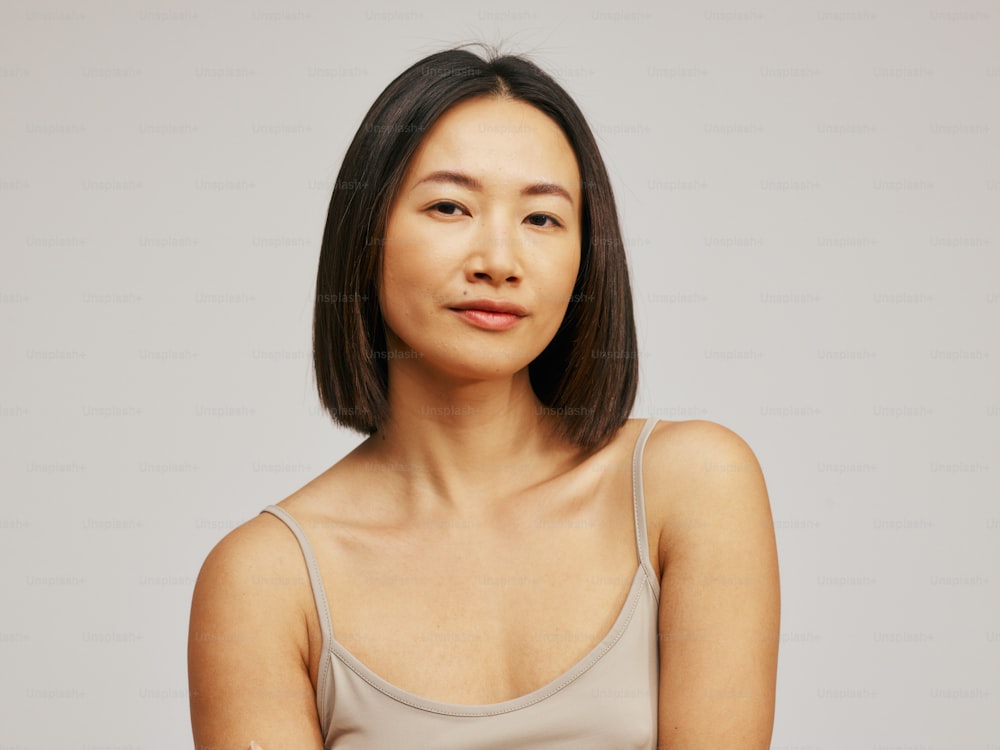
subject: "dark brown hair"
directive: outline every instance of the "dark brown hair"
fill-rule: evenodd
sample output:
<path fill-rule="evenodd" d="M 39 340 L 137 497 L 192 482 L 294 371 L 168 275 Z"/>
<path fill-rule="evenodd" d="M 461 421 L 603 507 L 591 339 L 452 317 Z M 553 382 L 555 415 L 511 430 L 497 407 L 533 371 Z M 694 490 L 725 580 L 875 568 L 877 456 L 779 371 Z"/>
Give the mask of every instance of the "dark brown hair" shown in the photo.
<path fill-rule="evenodd" d="M 321 404 L 337 423 L 367 434 L 377 432 L 388 416 L 388 354 L 379 298 L 383 243 L 389 212 L 413 155 L 423 137 L 444 112 L 461 101 L 475 97 L 507 97 L 533 105 L 560 125 L 576 155 L 582 183 L 581 264 L 563 324 L 545 350 L 528 366 L 531 384 L 546 413 L 556 418 L 561 436 L 588 450 L 605 444 L 628 418 L 636 393 L 638 376 L 637 347 L 628 270 L 614 196 L 596 141 L 578 106 L 560 85 L 528 59 L 490 51 L 486 60 L 460 47 L 429 55 L 394 79 L 371 106 L 345 155 L 333 189 L 324 232 L 318 268 L 313 333 L 314 368 Z"/>

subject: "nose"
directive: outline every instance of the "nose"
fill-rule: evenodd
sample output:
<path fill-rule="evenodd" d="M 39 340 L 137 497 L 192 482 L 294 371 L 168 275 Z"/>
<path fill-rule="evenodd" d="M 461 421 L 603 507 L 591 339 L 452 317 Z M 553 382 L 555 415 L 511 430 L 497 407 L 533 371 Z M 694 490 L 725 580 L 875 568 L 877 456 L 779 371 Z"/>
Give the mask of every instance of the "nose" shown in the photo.
<path fill-rule="evenodd" d="M 474 238 L 474 243 L 466 264 L 466 273 L 470 280 L 474 279 L 494 284 L 516 284 L 521 280 L 523 272 L 521 266 L 522 249 L 520 236 L 516 229 L 512 229 L 498 218 L 496 221 L 484 222 Z"/>

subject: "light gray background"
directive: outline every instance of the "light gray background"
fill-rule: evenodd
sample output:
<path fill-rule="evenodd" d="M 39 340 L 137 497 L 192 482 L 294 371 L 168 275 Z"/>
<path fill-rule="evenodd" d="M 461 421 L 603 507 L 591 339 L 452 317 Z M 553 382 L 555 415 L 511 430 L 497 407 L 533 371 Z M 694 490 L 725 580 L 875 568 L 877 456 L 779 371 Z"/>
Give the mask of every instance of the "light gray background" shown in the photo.
<path fill-rule="evenodd" d="M 187 616 L 195 574 L 220 536 L 314 477 L 358 442 L 320 414 L 310 369 L 311 294 L 331 181 L 363 113 L 389 80 L 423 55 L 465 40 L 505 41 L 555 74 L 574 95 L 597 132 L 617 193 L 628 242 L 640 334 L 642 381 L 636 416 L 713 419 L 735 430 L 753 446 L 768 478 L 782 566 L 783 630 L 774 749 L 1000 749 L 1000 658 L 997 345 L 1000 314 L 1000 8 L 995 2 L 560 4 L 425 3 L 408 10 L 315 3 L 69 3 L 5 2 L 0 15 L 2 330 L 0 573 L 1 748 L 172 748 L 190 746 L 185 660 Z"/>

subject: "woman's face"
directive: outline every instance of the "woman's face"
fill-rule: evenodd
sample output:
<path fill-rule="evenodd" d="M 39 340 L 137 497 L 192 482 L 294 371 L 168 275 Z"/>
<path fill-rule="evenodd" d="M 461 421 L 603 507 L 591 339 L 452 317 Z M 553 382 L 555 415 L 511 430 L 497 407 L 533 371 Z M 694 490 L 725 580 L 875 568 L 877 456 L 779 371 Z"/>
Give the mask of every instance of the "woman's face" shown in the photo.
<path fill-rule="evenodd" d="M 384 247 L 381 304 L 390 350 L 401 365 L 432 369 L 464 380 L 509 376 L 525 368 L 551 341 L 563 320 L 579 269 L 581 238 L 581 180 L 574 152 L 560 128 L 544 113 L 525 102 L 497 98 L 476 98 L 462 102 L 445 112 L 425 135 L 410 164 L 388 218 Z"/>

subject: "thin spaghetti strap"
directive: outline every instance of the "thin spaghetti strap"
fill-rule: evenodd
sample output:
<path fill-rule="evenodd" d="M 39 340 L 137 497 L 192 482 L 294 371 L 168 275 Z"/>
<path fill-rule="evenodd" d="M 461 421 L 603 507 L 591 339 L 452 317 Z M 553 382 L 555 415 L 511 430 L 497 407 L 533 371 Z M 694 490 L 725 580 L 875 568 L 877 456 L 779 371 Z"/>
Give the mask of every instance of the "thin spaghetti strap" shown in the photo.
<path fill-rule="evenodd" d="M 319 619 L 322 636 L 322 652 L 324 660 L 332 642 L 332 623 L 328 603 L 320 573 L 318 563 L 309 541 L 301 527 L 294 517 L 282 508 L 276 505 L 269 505 L 260 512 L 268 512 L 282 520 L 295 535 L 299 543 L 307 568 Z M 321 663 L 317 688 L 317 697 L 325 697 L 327 671 Z"/>
<path fill-rule="evenodd" d="M 642 565 L 655 594 L 659 598 L 660 587 L 649 557 L 648 541 L 643 488 L 642 467 L 644 448 L 647 440 L 658 420 L 652 416 L 645 423 L 635 444 L 633 459 L 633 494 L 636 538 L 640 564 Z"/>

